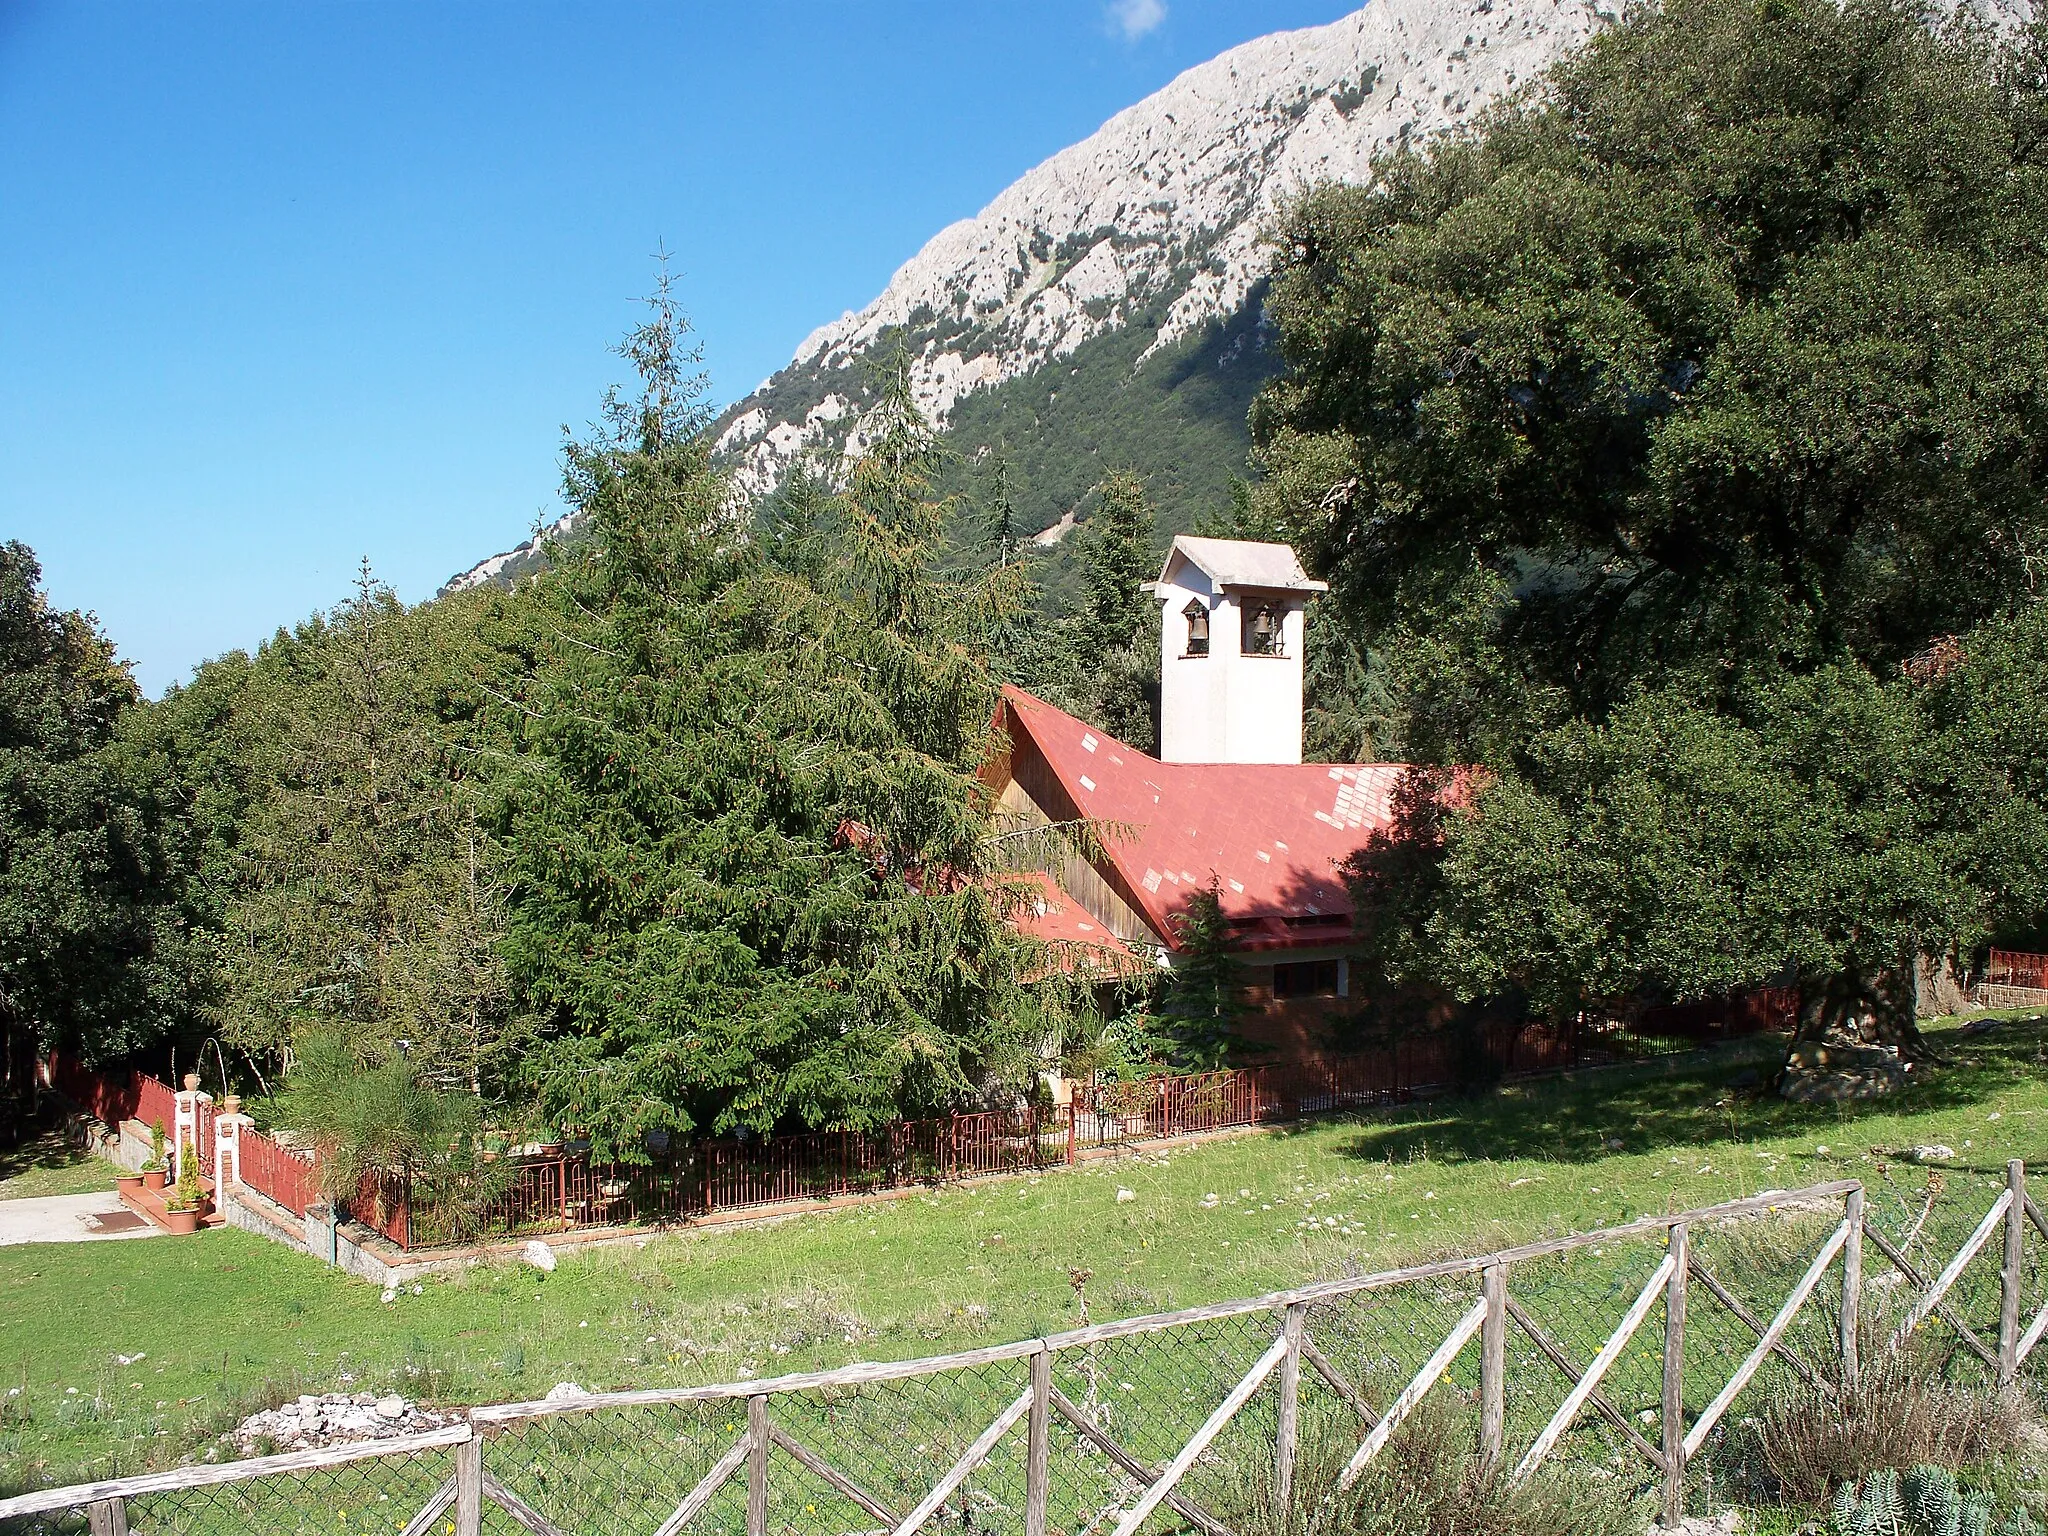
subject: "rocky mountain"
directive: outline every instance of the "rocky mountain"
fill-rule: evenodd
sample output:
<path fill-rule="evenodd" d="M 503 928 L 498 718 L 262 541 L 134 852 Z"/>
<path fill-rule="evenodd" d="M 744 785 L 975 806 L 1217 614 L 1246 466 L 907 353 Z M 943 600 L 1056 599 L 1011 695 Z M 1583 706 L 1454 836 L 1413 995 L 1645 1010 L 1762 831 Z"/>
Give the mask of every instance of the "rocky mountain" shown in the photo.
<path fill-rule="evenodd" d="M 719 442 L 751 492 L 772 488 L 800 452 L 859 449 L 862 360 L 899 337 L 911 351 L 919 400 L 934 421 L 946 425 L 962 398 L 1070 360 L 1089 341 L 1135 326 L 1148 332 L 1133 371 L 1242 312 L 1266 263 L 1260 244 L 1279 199 L 1318 180 L 1365 180 L 1374 155 L 1452 126 L 1534 76 L 1593 32 L 1612 11 L 1597 0 L 1381 0 L 1331 25 L 1262 37 L 1195 68 L 1018 179 L 979 214 L 938 232 L 871 304 L 813 331 L 788 365 L 727 415 Z"/>
<path fill-rule="evenodd" d="M 1615 15 L 1615 0 L 1379 0 L 1330 25 L 1261 37 L 1194 68 L 1017 180 L 980 213 L 940 231 L 894 277 L 877 300 L 812 332 L 784 368 L 721 417 L 718 443 L 747 493 L 770 491 L 801 455 L 815 455 L 829 471 L 861 448 L 868 358 L 900 343 L 910 352 L 918 399 L 968 460 L 998 450 L 1017 464 L 1020 510 L 1034 528 L 1059 520 L 1107 467 L 1127 464 L 1146 472 L 1169 523 L 1183 524 L 1203 505 L 1219 508 L 1245 449 L 1244 407 L 1273 368 L 1257 313 L 1264 237 L 1280 199 L 1321 179 L 1365 180 L 1375 154 L 1445 131 L 1531 79 Z M 503 576 L 535 556 L 530 548 L 485 562 L 451 586 Z"/>

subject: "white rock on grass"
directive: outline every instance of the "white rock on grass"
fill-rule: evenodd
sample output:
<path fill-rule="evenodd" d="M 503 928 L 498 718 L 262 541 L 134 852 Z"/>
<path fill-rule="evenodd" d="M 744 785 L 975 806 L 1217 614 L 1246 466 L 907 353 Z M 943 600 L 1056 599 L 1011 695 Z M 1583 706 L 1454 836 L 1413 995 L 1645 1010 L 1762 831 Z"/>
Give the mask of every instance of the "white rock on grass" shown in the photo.
<path fill-rule="evenodd" d="M 538 1240 L 528 1240 L 521 1249 L 521 1259 L 528 1265 L 544 1273 L 551 1273 L 556 1270 L 558 1262 L 554 1253 L 546 1244 Z"/>
<path fill-rule="evenodd" d="M 228 1436 L 239 1454 L 250 1455 L 268 1449 L 291 1451 L 374 1440 L 432 1429 L 452 1421 L 457 1416 L 423 1409 L 394 1393 L 380 1398 L 370 1393 L 309 1395 L 247 1417 Z"/>

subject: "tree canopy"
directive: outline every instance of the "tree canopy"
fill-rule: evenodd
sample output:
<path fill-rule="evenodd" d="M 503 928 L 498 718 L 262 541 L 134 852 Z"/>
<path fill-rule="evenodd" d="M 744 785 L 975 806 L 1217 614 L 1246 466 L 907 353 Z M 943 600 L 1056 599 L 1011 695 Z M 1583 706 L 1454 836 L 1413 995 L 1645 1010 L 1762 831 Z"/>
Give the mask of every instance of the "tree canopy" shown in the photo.
<path fill-rule="evenodd" d="M 937 579 L 946 507 L 930 491 L 936 449 L 899 372 L 886 381 L 867 449 L 843 491 L 809 481 L 773 521 L 773 540 L 747 538 L 728 483 L 709 461 L 700 391 L 681 318 L 664 293 L 625 349 L 643 380 L 639 400 L 612 401 L 596 433 L 569 446 L 567 491 L 593 536 L 540 594 L 557 640 L 524 705 L 524 764 L 507 782 L 505 822 L 517 890 L 505 946 L 516 980 L 547 1020 L 524 1077 L 549 1111 L 630 1157 L 650 1131 L 874 1124 L 975 1098 L 991 1081 L 1022 1080 L 1025 950 L 1007 923 L 997 826 L 973 773 L 987 749 L 997 692 L 979 642 L 1014 598 L 1002 569 L 965 583 Z"/>
<path fill-rule="evenodd" d="M 2043 446 L 2048 440 L 2048 219 L 2041 28 L 2008 37 L 1895 0 L 1682 0 L 1619 25 L 1471 132 L 1386 161 L 1374 188 L 1321 188 L 1285 217 L 1271 305 L 1292 367 L 1255 409 L 1260 509 L 1330 577 L 1342 643 L 1322 668 L 1352 699 L 1348 729 L 1431 762 L 1484 766 L 1461 779 L 1420 780 L 1403 807 L 1408 845 L 1381 838 L 1353 868 L 1373 956 L 1391 977 L 1472 998 L 1521 995 L 1550 1012 L 1797 982 L 1811 1031 L 1876 1024 L 1911 1046 L 1913 963 L 2041 912 L 2040 799 L 2024 733 L 1984 701 L 2032 664 L 2035 590 L 2048 549 Z"/>
<path fill-rule="evenodd" d="M 1608 31 L 1476 131 L 1385 160 L 1375 187 L 1326 187 L 1300 200 L 1282 223 L 1271 307 L 1290 366 L 1254 410 L 1263 506 L 1333 582 L 1348 625 L 1369 644 L 1446 632 L 1446 616 L 1477 605 L 1520 706 L 1549 687 L 1571 712 L 1600 714 L 1646 684 L 1728 689 L 1747 675 L 1851 659 L 1882 669 L 2031 595 L 2048 556 L 2043 449 L 2048 440 L 2048 195 L 2040 31 L 2011 41 L 1898 0 L 1681 0 Z M 1444 750 L 1500 747 L 1477 721 Z"/>
<path fill-rule="evenodd" d="M 28 1058 L 41 1051 L 65 1048 L 89 1063 L 113 1059 L 188 1022 L 199 1002 L 196 978 L 204 969 L 186 902 L 187 839 L 175 788 L 158 777 L 145 733 L 130 731 L 138 694 L 91 615 L 52 608 L 41 588 L 41 568 L 25 545 L 0 544 L 0 1034 L 5 1034 L 9 1080 L 24 1081 Z"/>

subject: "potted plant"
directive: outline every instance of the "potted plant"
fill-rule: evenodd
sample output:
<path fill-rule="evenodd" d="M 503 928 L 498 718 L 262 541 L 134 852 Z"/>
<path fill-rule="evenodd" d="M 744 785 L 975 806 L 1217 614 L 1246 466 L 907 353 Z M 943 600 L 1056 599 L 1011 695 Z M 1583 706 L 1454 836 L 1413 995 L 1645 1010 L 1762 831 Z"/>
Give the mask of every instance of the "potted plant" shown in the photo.
<path fill-rule="evenodd" d="M 165 1133 L 162 1121 L 158 1119 L 151 1125 L 151 1155 L 142 1168 L 143 1187 L 153 1191 L 162 1191 L 166 1185 L 167 1171 Z"/>
<path fill-rule="evenodd" d="M 115 1181 L 117 1190 L 117 1195 L 124 1199 L 136 1197 L 143 1187 L 144 1174 L 138 1170 L 133 1172 L 123 1171 L 117 1174 Z"/>
<path fill-rule="evenodd" d="M 169 1232 L 181 1234 L 196 1232 L 203 1214 L 204 1196 L 200 1186 L 196 1153 L 189 1141 L 184 1144 L 180 1160 L 180 1177 L 166 1202 L 166 1221 Z"/>

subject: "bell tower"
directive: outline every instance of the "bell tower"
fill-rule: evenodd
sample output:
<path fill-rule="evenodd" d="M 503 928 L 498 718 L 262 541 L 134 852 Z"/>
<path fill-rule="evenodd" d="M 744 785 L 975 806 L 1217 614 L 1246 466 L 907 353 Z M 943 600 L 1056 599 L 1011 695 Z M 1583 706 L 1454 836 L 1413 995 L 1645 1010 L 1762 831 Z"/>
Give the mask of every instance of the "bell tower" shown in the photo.
<path fill-rule="evenodd" d="M 1290 545 L 1183 536 L 1176 537 L 1159 578 L 1145 586 L 1161 603 L 1161 760 L 1178 763 L 1299 763 L 1302 757 L 1304 608 L 1310 595 L 1327 590 L 1327 584 L 1309 579 Z"/>

